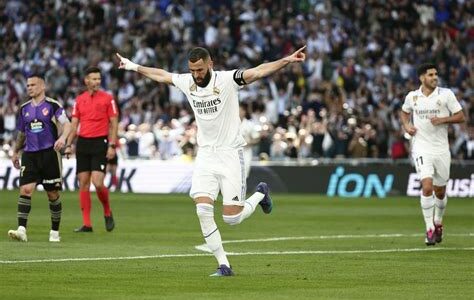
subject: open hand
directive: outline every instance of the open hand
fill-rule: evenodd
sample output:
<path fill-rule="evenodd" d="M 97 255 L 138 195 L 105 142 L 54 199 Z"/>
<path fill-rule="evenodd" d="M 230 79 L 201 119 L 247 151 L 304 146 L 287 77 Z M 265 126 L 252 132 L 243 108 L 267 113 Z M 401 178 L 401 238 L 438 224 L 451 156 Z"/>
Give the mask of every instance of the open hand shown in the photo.
<path fill-rule="evenodd" d="M 436 126 L 437 125 L 443 124 L 443 122 L 442 118 L 436 117 L 434 117 L 430 119 L 431 123 L 431 124 Z"/>
<path fill-rule="evenodd" d="M 15 152 L 14 152 L 11 158 L 13 165 L 16 169 L 20 169 L 20 167 L 19 154 Z"/>
<path fill-rule="evenodd" d="M 109 161 L 110 160 L 114 158 L 116 154 L 116 150 L 114 148 L 110 147 L 109 146 L 107 150 L 106 157 Z"/>
<path fill-rule="evenodd" d="M 65 139 L 62 137 L 61 137 L 57 139 L 54 145 L 54 150 L 59 151 L 64 147 L 65 143 Z"/>
<path fill-rule="evenodd" d="M 65 155 L 68 160 L 71 155 L 72 153 L 72 148 L 70 145 L 66 147 L 64 151 L 64 155 Z"/>
<path fill-rule="evenodd" d="M 410 125 L 406 126 L 404 127 L 406 128 L 404 128 L 406 132 L 407 133 L 411 136 L 414 136 L 416 134 L 417 130 L 414 126 Z"/>

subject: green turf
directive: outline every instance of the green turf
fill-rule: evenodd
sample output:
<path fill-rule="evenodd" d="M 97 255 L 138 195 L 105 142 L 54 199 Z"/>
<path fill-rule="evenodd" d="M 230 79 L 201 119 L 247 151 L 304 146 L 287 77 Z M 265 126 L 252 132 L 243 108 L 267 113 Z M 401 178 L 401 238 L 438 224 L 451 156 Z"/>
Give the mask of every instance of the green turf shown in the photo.
<path fill-rule="evenodd" d="M 63 217 L 61 231 L 62 241 L 58 244 L 48 243 L 49 213 L 44 191 L 34 194 L 28 229 L 28 243 L 10 241 L 5 233 L 16 226 L 16 204 L 17 192 L 0 191 L 0 262 L 0 299 L 273 299 L 468 299 L 473 297 L 474 253 L 474 199 L 450 199 L 445 219 L 445 241 L 432 248 L 443 250 L 425 251 L 423 235 L 424 227 L 418 200 L 413 198 L 361 199 L 333 199 L 312 195 L 274 195 L 275 206 L 272 215 L 264 215 L 259 208 L 253 216 L 240 225 L 231 227 L 223 223 L 220 215 L 221 203 L 216 208 L 216 219 L 225 243 L 226 251 L 242 255 L 229 257 L 237 276 L 228 278 L 211 278 L 207 276 L 216 268 L 215 258 L 193 248 L 203 243 L 193 203 L 186 195 L 160 195 L 112 194 L 112 206 L 117 225 L 112 233 L 106 232 L 99 202 L 93 196 L 93 219 L 94 233 L 77 234 L 72 232 L 81 222 L 76 193 L 63 193 Z M 3 262 L 11 261 L 57 259 L 105 258 L 99 261 L 30 262 L 9 264 Z M 368 253 L 384 249 L 421 249 L 413 252 Z M 199 255 L 192 257 L 156 257 L 177 254 Z M 387 237 L 359 237 L 379 234 L 401 234 Z M 263 239 L 288 237 L 284 240 L 258 241 Z M 232 241 L 252 238 L 253 241 L 237 243 Z M 297 251 L 322 251 L 317 253 L 302 254 Z M 345 253 L 336 251 L 361 251 L 353 253 Z M 136 258 L 140 256 L 154 256 L 147 258 Z"/>

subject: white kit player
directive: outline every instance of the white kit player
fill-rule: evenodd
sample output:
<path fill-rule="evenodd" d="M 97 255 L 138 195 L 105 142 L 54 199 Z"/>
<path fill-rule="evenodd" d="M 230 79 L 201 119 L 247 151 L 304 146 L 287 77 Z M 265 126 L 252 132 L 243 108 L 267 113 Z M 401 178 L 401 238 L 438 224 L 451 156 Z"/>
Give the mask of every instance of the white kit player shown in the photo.
<path fill-rule="evenodd" d="M 214 219 L 214 203 L 220 191 L 223 197 L 223 219 L 227 224 L 234 225 L 238 224 L 251 215 L 259 203 L 265 213 L 270 213 L 272 209 L 272 204 L 267 183 L 259 183 L 254 194 L 245 201 L 246 187 L 245 169 L 243 159 L 243 149 L 245 142 L 239 131 L 240 127 L 238 91 L 240 87 L 272 74 L 291 63 L 305 61 L 304 46 L 289 56 L 276 61 L 265 63 L 253 68 L 244 70 L 220 71 L 213 70 L 213 62 L 208 51 L 203 48 L 198 47 L 191 50 L 188 55 L 188 65 L 190 73 L 182 74 L 174 74 L 161 69 L 140 66 L 117 54 L 120 60 L 119 68 L 138 72 L 155 81 L 174 85 L 185 94 L 194 112 L 198 129 L 197 134 L 198 151 L 195 164 L 190 195 L 196 203 L 196 210 L 204 237 L 208 247 L 212 251 L 218 262 L 218 270 L 210 276 L 230 276 L 234 275 L 222 245 L 221 236 Z"/>
<path fill-rule="evenodd" d="M 449 179 L 451 158 L 448 140 L 448 127 L 450 123 L 464 123 L 464 115 L 461 107 L 454 94 L 450 89 L 438 87 L 438 73 L 435 65 L 426 63 L 419 66 L 417 71 L 421 85 L 419 89 L 408 93 L 405 99 L 400 116 L 404 130 L 411 136 L 412 154 L 416 169 L 421 181 L 422 191 L 420 202 L 426 226 L 426 236 L 425 243 L 430 246 L 441 242 L 443 230 L 442 220 L 447 203 L 446 186 Z M 410 121 L 413 114 L 413 125 Z"/>

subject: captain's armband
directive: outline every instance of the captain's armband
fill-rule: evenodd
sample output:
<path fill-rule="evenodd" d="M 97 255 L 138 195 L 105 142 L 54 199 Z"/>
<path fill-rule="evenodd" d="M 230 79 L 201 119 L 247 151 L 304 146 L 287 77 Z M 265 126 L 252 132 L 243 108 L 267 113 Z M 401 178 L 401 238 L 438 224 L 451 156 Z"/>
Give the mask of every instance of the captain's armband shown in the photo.
<path fill-rule="evenodd" d="M 243 75 L 245 70 L 239 69 L 234 72 L 233 77 L 234 81 L 240 86 L 246 85 L 247 84 L 245 80 L 244 79 Z"/>

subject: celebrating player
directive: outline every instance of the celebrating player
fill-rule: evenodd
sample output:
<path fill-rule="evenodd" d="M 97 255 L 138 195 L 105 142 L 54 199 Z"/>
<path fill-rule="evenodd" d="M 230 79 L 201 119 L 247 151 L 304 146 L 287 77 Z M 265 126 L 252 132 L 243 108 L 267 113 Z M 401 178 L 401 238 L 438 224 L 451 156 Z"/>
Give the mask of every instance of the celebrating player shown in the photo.
<path fill-rule="evenodd" d="M 450 165 L 451 159 L 448 140 L 448 124 L 453 123 L 459 123 L 464 122 L 464 115 L 461 107 L 454 94 L 450 89 L 438 87 L 438 73 L 435 65 L 427 63 L 419 66 L 417 71 L 422 86 L 417 90 L 409 92 L 405 99 L 400 117 L 404 129 L 412 138 L 412 157 L 415 163 L 416 170 L 420 177 L 422 188 L 422 192 L 420 202 L 426 226 L 426 235 L 425 244 L 431 246 L 442 241 L 443 226 L 442 221 L 447 203 L 446 187 L 450 174 Z M 409 120 L 413 114 L 413 125 Z"/>
<path fill-rule="evenodd" d="M 190 73 L 182 74 L 173 74 L 159 68 L 153 68 L 141 66 L 117 54 L 120 60 L 119 68 L 138 72 L 153 80 L 161 83 L 172 84 L 181 90 L 186 96 L 194 112 L 198 129 L 197 134 L 198 149 L 190 194 L 196 204 L 196 210 L 204 237 L 208 246 L 218 261 L 218 270 L 210 276 L 231 276 L 233 273 L 222 244 L 221 236 L 214 219 L 214 204 L 220 190 L 223 196 L 223 219 L 227 224 L 235 225 L 250 217 L 259 203 L 265 213 L 270 213 L 272 209 L 272 202 L 267 184 L 262 182 L 257 185 L 256 192 L 245 201 L 246 185 L 246 180 L 243 156 L 243 149 L 245 142 L 240 133 L 240 125 L 238 91 L 240 87 L 270 75 L 291 63 L 303 62 L 305 58 L 304 46 L 292 54 L 279 60 L 263 64 L 247 70 L 217 71 L 213 70 L 213 62 L 208 51 L 203 48 L 198 47 L 191 50 L 188 55 L 188 65 Z"/>

